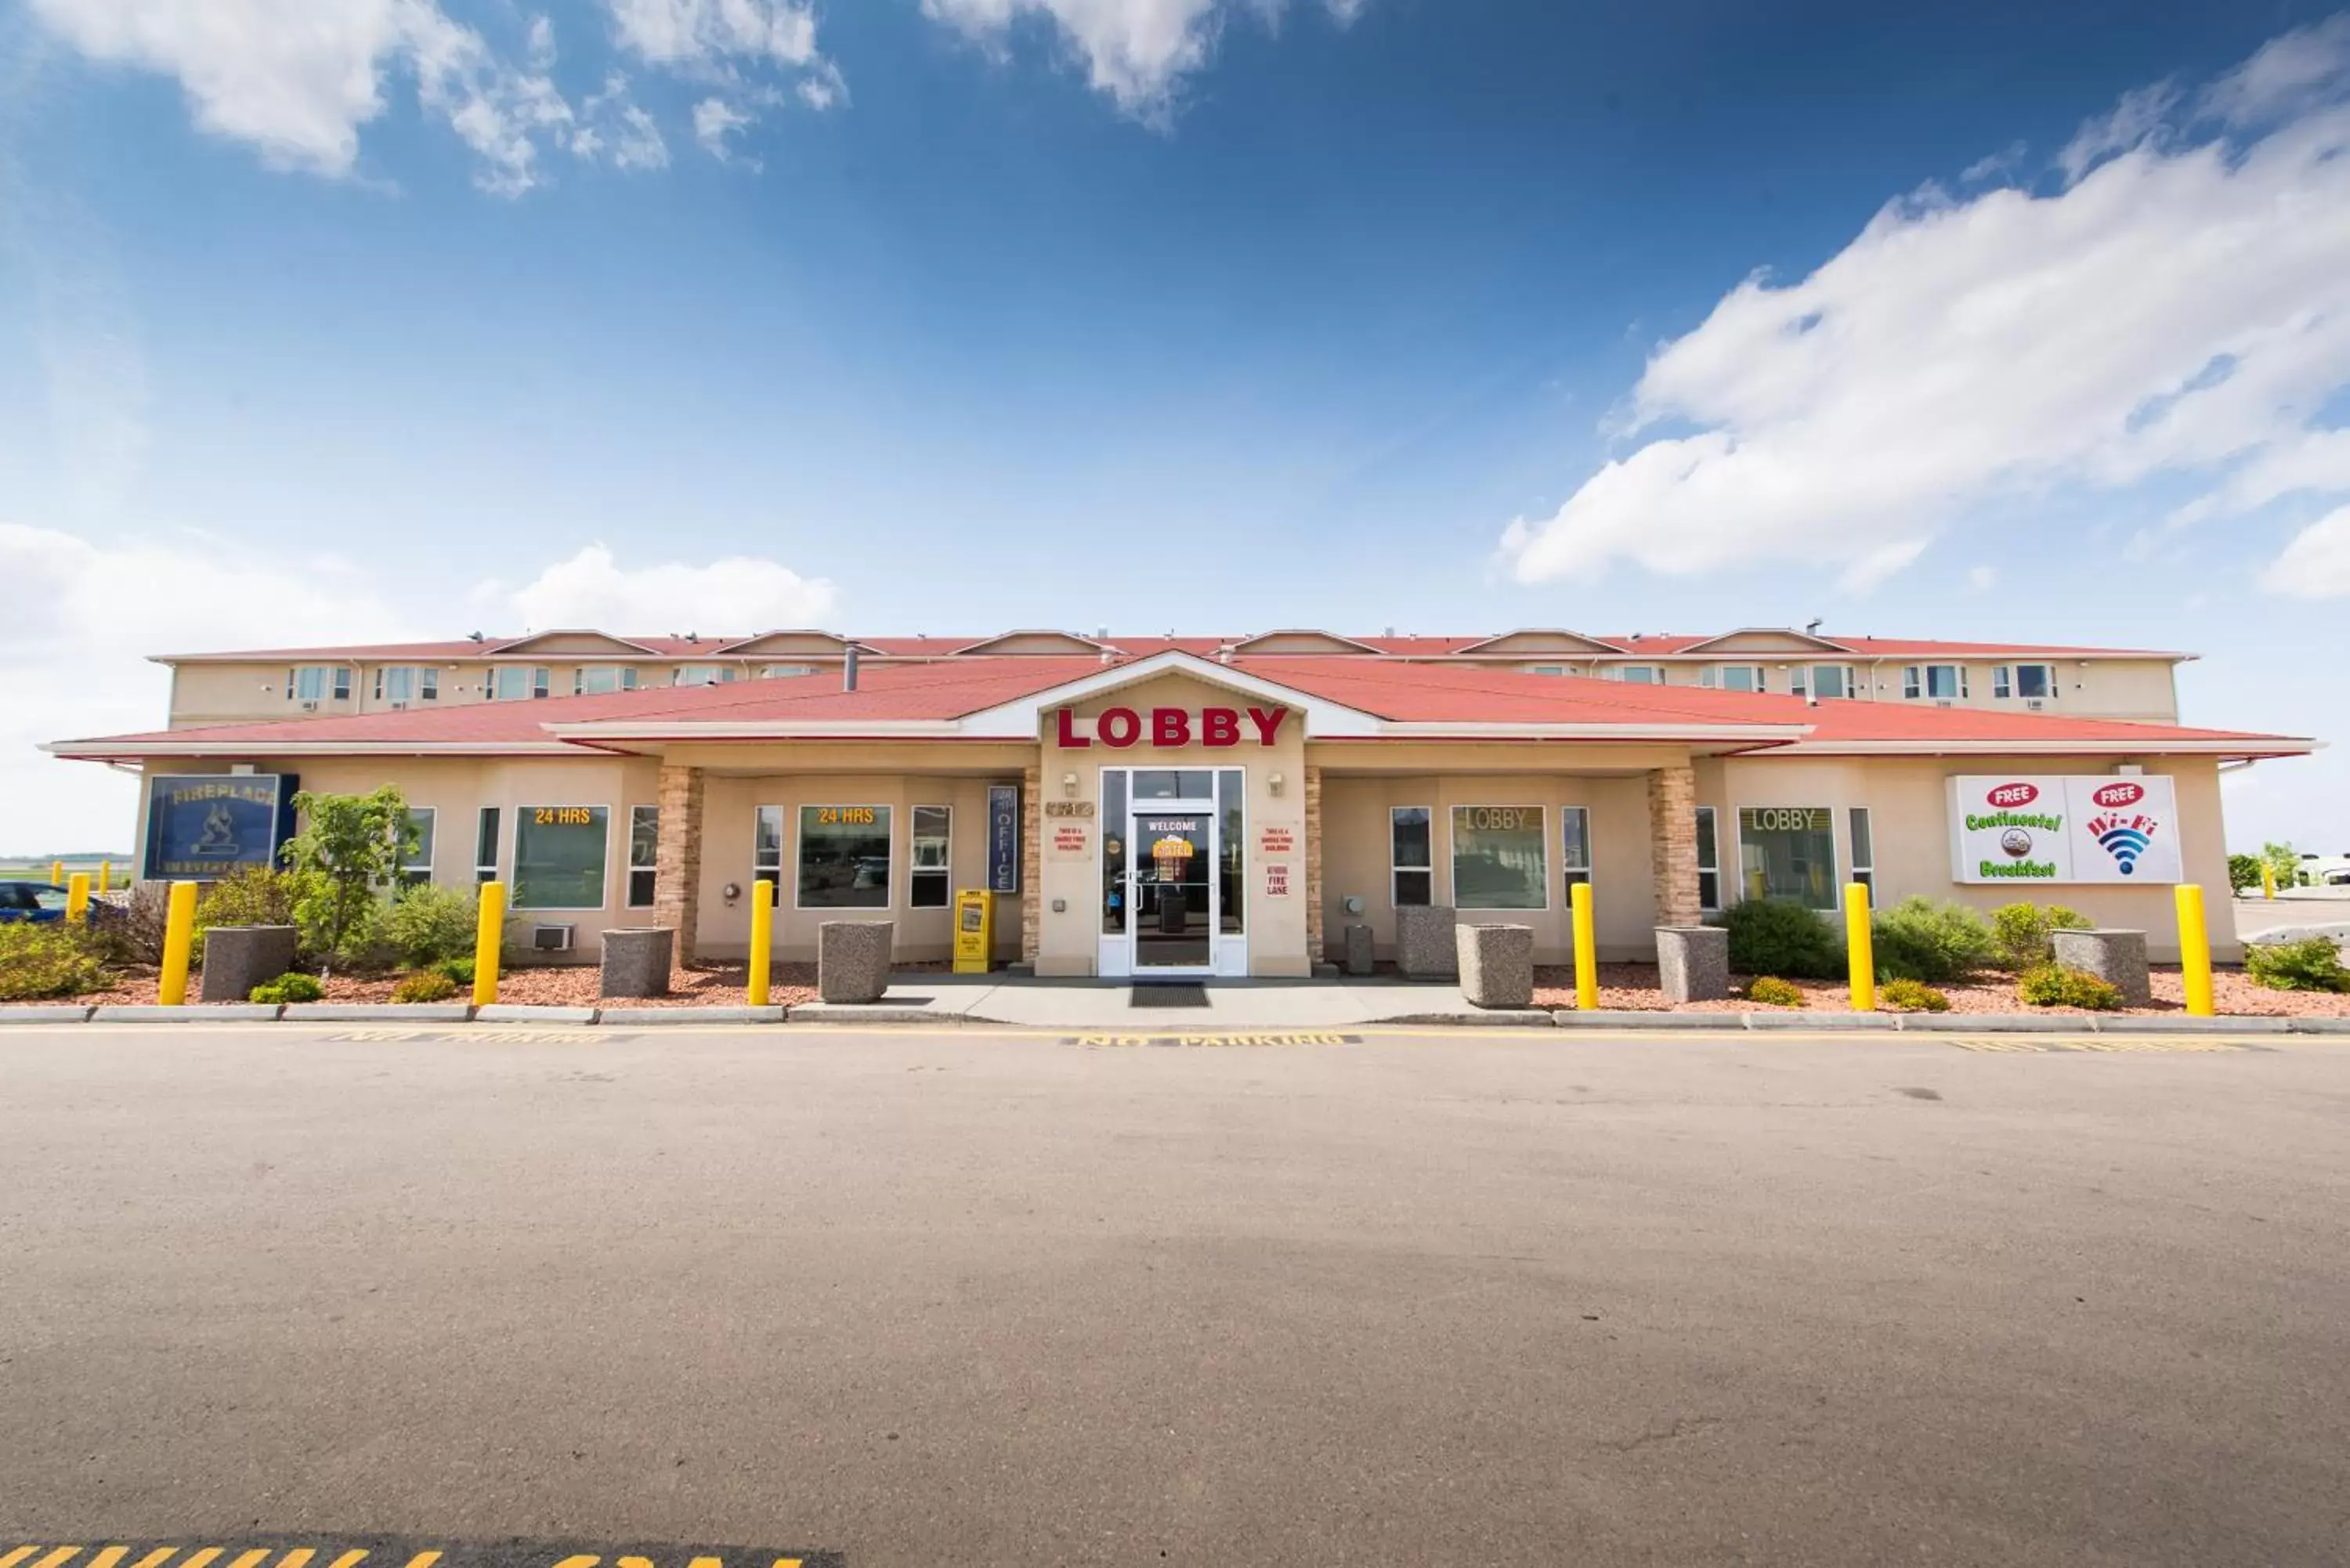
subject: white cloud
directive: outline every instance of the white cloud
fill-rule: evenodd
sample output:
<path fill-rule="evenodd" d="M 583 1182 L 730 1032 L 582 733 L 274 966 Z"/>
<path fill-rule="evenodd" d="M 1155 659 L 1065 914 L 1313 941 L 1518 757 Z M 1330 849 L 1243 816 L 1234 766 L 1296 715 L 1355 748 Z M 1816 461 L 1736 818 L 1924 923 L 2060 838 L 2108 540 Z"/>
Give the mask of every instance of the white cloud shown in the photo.
<path fill-rule="evenodd" d="M 813 0 L 607 0 L 619 46 L 648 63 L 686 79 L 723 89 L 733 99 L 779 104 L 787 99 L 778 79 L 792 79 L 792 91 L 808 107 L 822 112 L 847 102 L 847 84 L 837 66 L 820 52 Z M 726 135 L 751 123 L 747 114 L 730 123 L 719 123 L 714 114 L 742 115 L 733 102 L 704 98 L 694 109 L 696 137 L 718 157 L 728 157 Z"/>
<path fill-rule="evenodd" d="M 731 134 L 754 123 L 754 117 L 737 109 L 714 96 L 698 102 L 691 112 L 696 139 L 710 154 L 722 161 L 730 161 L 731 151 L 727 139 Z"/>
<path fill-rule="evenodd" d="M 34 15 L 84 56 L 169 75 L 180 82 L 200 129 L 255 146 L 270 164 L 339 178 L 353 171 L 361 128 L 385 110 L 384 81 L 397 69 L 413 76 L 420 106 L 446 121 L 484 161 L 479 182 L 488 190 L 515 194 L 535 183 L 536 140 L 567 122 L 570 113 L 540 67 L 525 70 L 498 57 L 476 32 L 452 20 L 432 0 L 29 0 Z M 552 28 L 533 23 L 528 40 L 534 60 L 552 51 Z"/>
<path fill-rule="evenodd" d="M 831 615 L 837 591 L 828 579 L 804 577 L 771 559 L 729 556 L 701 566 L 672 561 L 630 569 L 621 567 L 609 548 L 598 543 L 545 569 L 536 578 L 516 589 L 496 582 L 484 584 L 473 592 L 476 606 L 531 629 L 592 627 L 625 634 L 704 630 L 742 633 L 777 628 L 819 624 Z"/>
<path fill-rule="evenodd" d="M 2273 593 L 2304 599 L 2350 597 L 2350 506 L 2343 506 L 2309 525 L 2297 535 L 2262 575 L 2262 586 Z"/>
<path fill-rule="evenodd" d="M 416 636 L 415 628 L 358 580 L 321 580 L 319 572 L 274 566 L 267 556 L 193 535 L 101 544 L 51 529 L 0 522 L 0 582 L 9 586 L 10 613 L 0 620 L 0 854 L 128 847 L 133 826 L 134 782 L 93 763 L 63 762 L 36 752 L 39 743 L 66 738 L 161 728 L 166 719 L 171 677 L 147 655 L 225 646 L 294 646 Z"/>
<path fill-rule="evenodd" d="M 609 73 L 602 90 L 581 100 L 579 124 L 571 143 L 574 153 L 591 160 L 608 151 L 613 165 L 621 170 L 657 170 L 669 166 L 670 155 L 666 141 L 654 118 L 630 99 L 628 78 L 619 72 Z"/>
<path fill-rule="evenodd" d="M 1163 120 L 1170 112 L 1181 79 L 1201 67 L 1211 55 L 1223 17 L 1235 8 L 1253 11 L 1269 22 L 1277 19 L 1287 0 L 921 0 L 924 14 L 993 50 L 1004 50 L 1014 24 L 1025 18 L 1046 19 L 1086 67 L 1091 86 L 1113 99 L 1123 111 L 1147 120 Z M 1351 24 L 1363 11 L 1368 0 L 1324 0 L 1323 8 L 1341 27 Z"/>
<path fill-rule="evenodd" d="M 1967 575 L 1967 584 L 1970 590 L 1978 593 L 1988 592 L 1998 585 L 1999 576 L 1997 568 L 1988 565 L 1980 565 L 1970 569 Z"/>
<path fill-rule="evenodd" d="M 2231 510 L 2298 472 L 2328 488 L 2341 480 L 2340 438 L 2314 421 L 2350 374 L 2350 89 L 2329 29 L 2279 39 L 2255 87 L 2241 85 L 2250 65 L 2193 99 L 2160 89 L 2189 124 L 2286 102 L 2295 107 L 2251 138 L 2192 140 L 2179 122 L 2149 119 L 2144 93 L 2087 129 L 2066 155 L 2087 171 L 2052 193 L 1991 190 L 1960 202 L 1931 189 L 1887 206 L 1842 252 L 1796 284 L 1751 277 L 1721 299 L 1700 327 L 1655 351 L 1621 418 L 1629 436 L 1685 421 L 1692 431 L 1656 436 L 1591 476 L 1552 517 L 1512 523 L 1501 547 L 1521 582 L 1596 575 L 1618 559 L 1678 575 L 1768 560 L 1819 562 L 1864 587 L 1914 559 L 1944 526 L 1986 498 L 2071 484 L 2119 490 L 2160 474 L 2202 485 L 2206 512 Z M 2310 85 L 2308 59 L 2336 59 L 2324 93 Z"/>

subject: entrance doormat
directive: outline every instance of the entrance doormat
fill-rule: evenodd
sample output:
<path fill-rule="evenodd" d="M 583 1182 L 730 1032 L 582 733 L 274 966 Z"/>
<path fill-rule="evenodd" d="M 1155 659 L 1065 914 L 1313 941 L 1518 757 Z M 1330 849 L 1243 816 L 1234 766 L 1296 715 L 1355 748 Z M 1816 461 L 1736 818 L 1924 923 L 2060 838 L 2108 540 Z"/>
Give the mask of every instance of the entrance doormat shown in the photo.
<path fill-rule="evenodd" d="M 1207 1008 L 1210 1004 L 1204 983 L 1170 983 L 1133 984 L 1130 992 L 1130 1006 L 1136 1008 Z"/>

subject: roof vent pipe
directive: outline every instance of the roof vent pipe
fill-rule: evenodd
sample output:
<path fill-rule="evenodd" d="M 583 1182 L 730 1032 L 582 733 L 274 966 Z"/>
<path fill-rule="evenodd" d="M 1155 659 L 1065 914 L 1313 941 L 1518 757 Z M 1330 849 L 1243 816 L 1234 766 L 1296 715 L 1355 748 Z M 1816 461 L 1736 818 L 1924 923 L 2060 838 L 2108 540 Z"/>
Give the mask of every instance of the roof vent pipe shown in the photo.
<path fill-rule="evenodd" d="M 858 649 L 851 643 L 845 650 L 843 671 L 843 691 L 852 692 L 857 691 L 858 684 Z"/>

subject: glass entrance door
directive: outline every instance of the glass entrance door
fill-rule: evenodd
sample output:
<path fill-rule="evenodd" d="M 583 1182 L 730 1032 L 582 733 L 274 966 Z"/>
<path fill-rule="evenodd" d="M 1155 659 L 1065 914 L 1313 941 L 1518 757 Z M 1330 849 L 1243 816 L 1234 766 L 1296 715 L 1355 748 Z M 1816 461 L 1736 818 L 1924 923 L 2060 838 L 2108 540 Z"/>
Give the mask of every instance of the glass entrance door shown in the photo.
<path fill-rule="evenodd" d="M 1211 970 L 1213 960 L 1213 942 L 1219 927 L 1216 826 L 1215 814 L 1207 811 L 1138 812 L 1132 817 L 1129 918 L 1136 971 Z"/>

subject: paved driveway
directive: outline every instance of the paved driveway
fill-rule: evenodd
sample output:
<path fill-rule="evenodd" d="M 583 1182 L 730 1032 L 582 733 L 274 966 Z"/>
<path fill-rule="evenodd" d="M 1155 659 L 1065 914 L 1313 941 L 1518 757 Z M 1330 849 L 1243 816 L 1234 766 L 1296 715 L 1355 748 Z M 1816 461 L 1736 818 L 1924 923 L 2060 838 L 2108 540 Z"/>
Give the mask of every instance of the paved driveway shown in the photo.
<path fill-rule="evenodd" d="M 1938 1038 L 1370 1037 L 1348 1045 L 1088 1048 L 1034 1036 L 465 1031 L 398 1041 L 278 1025 L 261 1032 L 10 1028 L 0 1053 L 0 1545 L 388 1532 L 450 1545 L 507 1536 L 837 1550 L 847 1563 L 2308 1563 L 2342 1561 L 2350 1534 L 2350 1047 L 2317 1039 L 2243 1050 L 1980 1051 Z"/>

